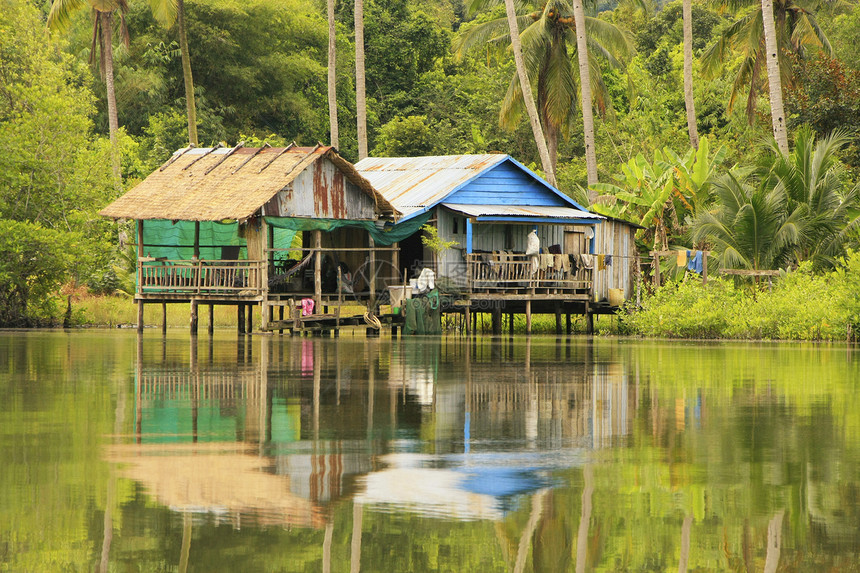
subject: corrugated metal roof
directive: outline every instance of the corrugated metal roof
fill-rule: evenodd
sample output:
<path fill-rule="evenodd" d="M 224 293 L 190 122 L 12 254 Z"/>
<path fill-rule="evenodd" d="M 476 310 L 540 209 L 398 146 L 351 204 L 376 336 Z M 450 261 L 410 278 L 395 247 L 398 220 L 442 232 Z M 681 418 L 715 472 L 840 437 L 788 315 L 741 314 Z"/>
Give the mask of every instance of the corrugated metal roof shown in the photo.
<path fill-rule="evenodd" d="M 324 157 L 337 166 L 347 179 L 372 198 L 379 212 L 394 215 L 397 211 L 371 184 L 357 172 L 352 164 L 339 156 L 333 148 L 320 145 L 311 149 L 292 146 L 285 148 L 187 148 L 176 152 L 166 163 L 131 190 L 102 210 L 101 215 L 114 218 L 213 221 L 248 218 L 288 185 L 309 166 Z"/>
<path fill-rule="evenodd" d="M 603 216 L 585 211 L 566 207 L 544 206 L 522 206 L 500 205 L 470 205 L 441 203 L 445 207 L 471 217 L 494 216 L 527 217 L 554 219 L 606 219 Z"/>
<path fill-rule="evenodd" d="M 397 209 L 407 218 L 437 204 L 454 191 L 483 172 L 509 158 L 507 154 L 484 154 L 476 155 L 431 156 L 408 158 L 366 158 L 358 162 L 355 166 L 359 173 Z"/>

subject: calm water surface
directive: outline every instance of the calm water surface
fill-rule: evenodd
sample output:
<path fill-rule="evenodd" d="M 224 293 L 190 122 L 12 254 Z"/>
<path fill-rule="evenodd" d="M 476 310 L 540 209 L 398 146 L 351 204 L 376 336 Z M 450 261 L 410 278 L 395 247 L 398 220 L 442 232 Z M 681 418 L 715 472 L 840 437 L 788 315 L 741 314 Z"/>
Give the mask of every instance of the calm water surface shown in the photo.
<path fill-rule="evenodd" d="M 239 338 L 227 332 L 192 339 L 183 333 L 83 332 L 0 332 L 0 571 L 478 571 L 860 571 L 860 358 L 853 348 L 825 345 L 654 342 L 573 338 L 427 338 L 370 340 L 346 332 L 340 339 L 257 336 Z"/>

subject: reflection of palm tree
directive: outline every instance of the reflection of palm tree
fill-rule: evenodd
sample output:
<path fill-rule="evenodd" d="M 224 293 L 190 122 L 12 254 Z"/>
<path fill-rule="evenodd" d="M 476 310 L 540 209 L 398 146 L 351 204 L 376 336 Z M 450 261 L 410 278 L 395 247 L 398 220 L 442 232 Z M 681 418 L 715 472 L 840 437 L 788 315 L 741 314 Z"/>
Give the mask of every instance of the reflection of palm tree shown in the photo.
<path fill-rule="evenodd" d="M 530 4 L 537 10 L 518 16 L 518 23 L 524 27 L 519 35 L 522 42 L 523 55 L 531 84 L 536 86 L 537 106 L 546 136 L 553 167 L 555 167 L 559 134 L 567 135 L 574 122 L 578 87 L 571 56 L 578 51 L 573 4 L 571 0 L 547 0 Z M 588 60 L 590 71 L 590 86 L 594 91 L 594 104 L 601 110 L 605 110 L 608 102 L 606 89 L 602 81 L 599 62 L 603 61 L 614 67 L 620 67 L 620 59 L 632 54 L 632 44 L 627 34 L 612 24 L 594 17 L 585 17 L 585 38 L 588 43 Z M 488 21 L 470 28 L 456 39 L 455 46 L 458 54 L 484 42 L 498 43 L 510 41 L 511 37 L 506 19 L 502 18 Z M 521 83 L 514 77 L 511 82 L 500 112 L 500 124 L 511 128 L 519 122 L 525 102 L 520 87 Z M 497 4 L 499 0 L 471 0 L 470 10 L 474 12 Z"/>

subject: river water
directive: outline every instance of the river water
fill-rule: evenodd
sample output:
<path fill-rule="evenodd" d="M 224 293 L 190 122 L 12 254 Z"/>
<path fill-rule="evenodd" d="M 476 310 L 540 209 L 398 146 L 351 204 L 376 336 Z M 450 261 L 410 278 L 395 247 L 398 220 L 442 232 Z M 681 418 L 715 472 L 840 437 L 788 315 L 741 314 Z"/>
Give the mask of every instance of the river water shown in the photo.
<path fill-rule="evenodd" d="M 0 571 L 368 571 L 825 571 L 860 570 L 860 357 L 855 349 L 839 345 L 681 342 L 546 337 L 369 339 L 346 332 L 341 338 L 239 337 L 227 331 L 193 339 L 182 332 L 79 331 L 75 332 L 0 332 Z"/>

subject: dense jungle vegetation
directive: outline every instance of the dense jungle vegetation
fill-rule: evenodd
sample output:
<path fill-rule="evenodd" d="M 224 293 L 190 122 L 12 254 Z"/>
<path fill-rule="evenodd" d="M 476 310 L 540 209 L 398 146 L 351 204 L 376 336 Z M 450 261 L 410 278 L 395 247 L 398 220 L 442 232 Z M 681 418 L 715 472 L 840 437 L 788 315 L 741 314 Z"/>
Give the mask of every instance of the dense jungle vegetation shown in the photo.
<path fill-rule="evenodd" d="M 363 0 L 367 143 L 370 155 L 431 155 L 500 152 L 510 154 L 543 175 L 552 170 L 559 188 L 595 210 L 641 224 L 640 249 L 711 249 L 714 268 L 783 269 L 786 277 L 770 292 L 761 283 L 714 281 L 704 288 L 667 260 L 671 285 L 651 296 L 645 289 L 643 309 L 624 322 L 632 332 L 655 335 L 844 338 L 860 321 L 852 285 L 860 282 L 857 260 L 860 185 L 860 6 L 855 1 L 775 0 L 773 6 L 787 148 L 774 139 L 761 2 L 693 1 L 690 16 L 695 137 L 688 123 L 684 89 L 684 13 L 682 1 L 654 4 L 652 0 L 584 3 L 597 177 L 588 174 L 577 47 L 574 0 L 517 2 L 522 52 L 551 162 L 541 156 L 519 86 L 503 0 Z M 129 289 L 132 228 L 99 217 L 96 212 L 197 137 L 199 146 L 296 142 L 301 145 L 331 142 L 327 72 L 329 33 L 326 2 L 319 0 L 0 0 L 0 327 L 54 324 L 66 310 L 64 292 L 114 293 Z M 804 307 L 818 327 L 741 326 L 689 328 L 661 327 L 669 309 L 706 304 L 710 297 L 728 298 L 779 317 L 778 309 Z M 354 2 L 335 1 L 338 150 L 350 160 L 358 160 Z M 193 81 L 196 120 L 189 123 L 183 62 L 184 29 Z M 837 308 L 839 318 L 826 318 L 824 309 Z M 795 300 L 774 293 L 797 289 Z M 756 302 L 769 296 L 776 302 L 762 306 Z"/>

